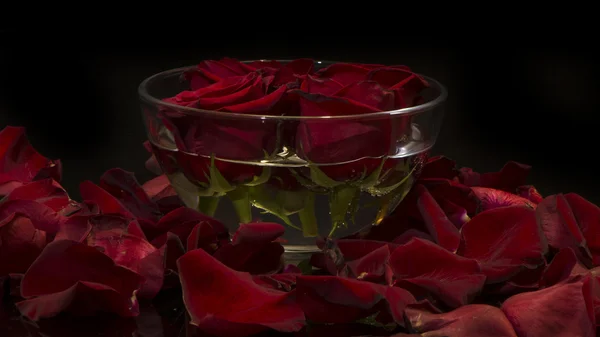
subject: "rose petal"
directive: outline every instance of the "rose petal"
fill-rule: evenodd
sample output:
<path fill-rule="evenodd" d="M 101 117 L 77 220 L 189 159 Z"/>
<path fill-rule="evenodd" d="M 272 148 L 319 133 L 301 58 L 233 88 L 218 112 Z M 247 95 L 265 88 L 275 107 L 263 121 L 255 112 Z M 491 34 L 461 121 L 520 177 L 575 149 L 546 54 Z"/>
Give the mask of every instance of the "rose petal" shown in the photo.
<path fill-rule="evenodd" d="M 99 187 L 105 190 L 118 200 L 130 212 L 140 221 L 156 222 L 161 214 L 157 206 L 149 197 L 140 185 L 132 172 L 125 171 L 117 168 L 118 169 L 111 169 L 105 172 L 100 179 Z"/>
<path fill-rule="evenodd" d="M 600 208 L 577 194 L 573 193 L 569 193 L 564 195 L 565 200 L 568 202 L 582 234 L 586 240 L 587 245 L 594 258 L 594 265 L 600 265 Z"/>
<path fill-rule="evenodd" d="M 539 287 L 543 288 L 555 285 L 566 281 L 577 275 L 585 275 L 589 272 L 588 269 L 579 262 L 575 253 L 572 248 L 567 247 L 560 250 L 554 257 L 544 272 L 539 282 Z"/>
<path fill-rule="evenodd" d="M 450 307 L 456 307 L 468 304 L 481 289 L 485 281 L 485 277 L 481 272 L 477 261 L 456 255 L 433 243 L 422 239 L 414 238 L 408 243 L 395 249 L 390 258 L 390 265 L 397 279 L 397 284 L 404 286 L 408 284 L 427 291 L 436 296 Z"/>
<path fill-rule="evenodd" d="M 499 309 L 488 305 L 473 304 L 459 308 L 447 313 L 436 314 L 421 310 L 409 308 L 406 309 L 406 315 L 412 327 L 424 336 L 439 337 L 478 337 L 482 336 L 491 337 L 518 337 L 511 324 L 507 319 L 503 312 Z"/>
<path fill-rule="evenodd" d="M 7 200 L 0 202 L 0 220 L 6 218 L 14 213 L 27 217 L 37 229 L 42 230 L 49 234 L 54 234 L 59 231 L 61 223 L 67 219 L 62 215 L 57 213 L 49 207 L 34 201 L 28 200 Z"/>
<path fill-rule="evenodd" d="M 386 90 L 376 82 L 372 81 L 362 81 L 350 84 L 337 91 L 332 96 L 337 97 L 346 98 L 377 109 L 382 111 L 394 109 L 395 100 L 394 93 Z"/>
<path fill-rule="evenodd" d="M 480 210 L 483 211 L 501 207 L 514 206 L 525 206 L 534 209 L 536 208 L 536 205 L 527 199 L 504 191 L 490 188 L 478 187 L 472 187 L 472 190 L 475 195 L 480 201 Z"/>
<path fill-rule="evenodd" d="M 97 283 L 82 281 L 78 281 L 72 286 L 62 291 L 51 293 L 16 303 L 16 306 L 21 314 L 32 320 L 36 321 L 42 318 L 46 318 L 55 316 L 64 311 L 68 311 L 77 315 L 94 315 L 100 312 L 114 313 L 124 317 L 130 317 L 137 316 L 139 312 L 137 299 L 125 296 L 114 289 L 106 285 Z"/>
<path fill-rule="evenodd" d="M 252 70 L 253 69 L 235 59 L 229 58 L 223 58 L 220 60 L 205 60 L 198 64 L 198 68 L 206 71 L 220 78 L 227 78 L 227 77 L 243 75 Z"/>
<path fill-rule="evenodd" d="M 66 191 L 55 181 L 51 179 L 44 179 L 29 183 L 14 189 L 3 201 L 14 200 L 31 200 L 47 206 L 56 212 L 60 211 L 67 207 L 71 201 Z"/>
<path fill-rule="evenodd" d="M 69 218 L 61 224 L 59 232 L 56 235 L 54 239 L 55 241 L 62 240 L 70 240 L 79 242 L 83 242 L 88 236 L 92 229 L 92 225 L 89 220 L 90 220 L 90 215 L 76 215 Z"/>
<path fill-rule="evenodd" d="M 542 202 L 538 204 L 536 211 L 539 223 L 547 239 L 550 246 L 556 249 L 560 249 L 569 247 L 573 249 L 581 261 L 585 264 L 591 263 L 591 254 L 587 247 L 585 238 L 579 226 L 571 208 L 566 198 L 561 194 L 547 196 Z"/>
<path fill-rule="evenodd" d="M 409 242 L 412 238 L 418 238 L 429 241 L 434 242 L 434 239 L 428 234 L 415 229 L 409 229 L 399 236 L 396 237 L 392 242 L 396 244 L 405 244 Z"/>
<path fill-rule="evenodd" d="M 538 204 L 544 199 L 534 186 L 530 185 L 525 185 L 523 186 L 519 186 L 517 189 L 517 195 L 518 195 L 527 199 L 536 204 Z"/>
<path fill-rule="evenodd" d="M 50 160 L 38 153 L 28 140 L 24 128 L 8 126 L 0 131 L 0 186 L 12 181 L 23 182 L 30 182 L 35 179 L 52 178 L 57 181 L 60 181 L 61 175 L 61 168 L 60 163 Z"/>
<path fill-rule="evenodd" d="M 555 336 L 560 337 L 565 336 L 595 336 L 596 331 L 594 313 L 589 311 L 586 303 L 592 299 L 587 297 L 584 288 L 584 279 L 576 282 L 560 284 L 534 292 L 529 292 L 516 295 L 508 299 L 503 303 L 501 308 L 519 336 Z"/>
<path fill-rule="evenodd" d="M 463 225 L 471 219 L 467 213 L 466 209 L 462 207 L 457 205 L 446 199 L 441 198 L 440 200 L 436 200 L 448 218 L 456 227 L 456 228 L 461 229 Z"/>
<path fill-rule="evenodd" d="M 311 94 L 319 94 L 326 95 L 330 96 L 342 89 L 343 85 L 336 81 L 332 79 L 328 78 L 318 78 L 307 74 L 304 78 L 301 84 L 300 89 L 305 92 Z"/>
<path fill-rule="evenodd" d="M 469 186 L 477 186 L 497 189 L 509 192 L 510 193 L 515 193 L 518 187 L 526 184 L 526 179 L 531 169 L 531 167 L 527 165 L 512 161 L 506 163 L 500 171 L 480 174 L 472 171 L 471 169 L 461 170 L 461 181 Z"/>
<path fill-rule="evenodd" d="M 165 215 L 159 220 L 155 227 L 149 227 L 143 228 L 147 236 L 151 241 L 158 236 L 167 232 L 170 232 L 176 234 L 182 242 L 187 242 L 189 236 L 196 225 L 200 223 L 205 223 L 210 226 L 214 235 L 214 240 L 207 238 L 211 243 L 214 241 L 225 238 L 229 239 L 229 233 L 223 224 L 217 220 L 192 209 L 185 207 L 181 207 Z"/>
<path fill-rule="evenodd" d="M 369 73 L 370 69 L 361 65 L 356 64 L 344 63 L 335 63 L 325 68 L 318 70 L 315 74 L 316 77 L 321 78 L 326 78 L 331 79 L 345 86 L 355 82 L 361 81 L 365 80 L 368 73 Z"/>
<path fill-rule="evenodd" d="M 26 298 L 37 296 L 47 295 L 64 291 L 70 288 L 80 281 L 85 281 L 100 284 L 111 288 L 123 296 L 130 299 L 134 298 L 134 292 L 139 289 L 141 278 L 138 274 L 129 269 L 119 266 L 109 257 L 92 247 L 73 241 L 62 240 L 50 242 L 26 272 L 21 284 L 21 295 Z"/>
<path fill-rule="evenodd" d="M 0 276 L 4 276 L 13 273 L 25 273 L 31 264 L 39 255 L 46 245 L 46 233 L 36 228 L 28 218 L 13 213 L 5 218 L 0 220 Z"/>
<path fill-rule="evenodd" d="M 164 278 L 164 246 L 158 249 L 141 237 L 130 234 L 125 231 L 103 230 L 92 232 L 87 239 L 87 245 L 98 248 L 105 254 L 111 258 L 118 264 L 128 268 L 138 273 L 143 279 L 138 295 L 142 298 L 153 299 L 162 287 Z"/>
<path fill-rule="evenodd" d="M 378 282 L 383 277 L 387 285 L 391 284 L 391 270 L 389 266 L 390 249 L 388 245 L 384 245 L 360 258 L 348 262 L 347 264 L 353 274 L 359 279 Z"/>
<path fill-rule="evenodd" d="M 131 211 L 107 191 L 90 181 L 85 181 L 80 184 L 80 194 L 85 202 L 92 202 L 98 205 L 101 212 L 105 214 L 118 214 L 128 218 L 135 218 Z"/>
<path fill-rule="evenodd" d="M 417 185 L 415 188 L 419 194 L 418 203 L 418 208 L 431 235 L 436 243 L 437 243 L 442 247 L 453 252 L 457 249 L 460 241 L 460 235 L 456 226 L 448 219 L 443 211 L 425 187 L 421 185 Z"/>
<path fill-rule="evenodd" d="M 217 335 L 230 336 L 246 336 L 263 331 L 269 328 L 284 332 L 299 331 L 304 324 L 304 315 L 300 309 L 294 302 L 294 291 L 288 293 L 280 292 L 262 287 L 254 282 L 249 274 L 231 270 L 202 250 L 194 250 L 186 254 L 177 261 L 182 286 L 184 303 L 191 317 L 191 324 L 196 325 L 205 332 Z"/>
<path fill-rule="evenodd" d="M 547 249 L 547 245 L 536 221 L 535 211 L 526 207 L 512 206 L 485 211 L 472 218 L 469 222 L 464 225 L 461 231 L 462 237 L 457 254 L 469 258 L 476 259 L 482 265 L 482 270 L 488 278 L 489 283 L 499 282 L 508 279 L 523 268 L 533 269 L 543 263 Z"/>
<path fill-rule="evenodd" d="M 215 252 L 214 257 L 230 268 L 255 274 L 264 274 L 276 271 L 281 268 L 282 259 L 282 255 L 284 251 L 283 246 L 277 242 L 273 242 L 276 238 L 283 234 L 285 230 L 284 226 L 274 223 L 250 223 L 248 224 L 241 224 L 232 239 L 232 243 L 223 246 Z"/>
<path fill-rule="evenodd" d="M 415 301 L 413 296 L 407 291 L 401 288 L 375 284 L 368 282 L 332 276 L 298 276 L 296 290 L 298 303 L 309 320 L 320 323 L 348 323 L 368 316 L 380 309 L 388 310 L 399 325 L 403 323 L 403 316 L 404 308 Z"/>

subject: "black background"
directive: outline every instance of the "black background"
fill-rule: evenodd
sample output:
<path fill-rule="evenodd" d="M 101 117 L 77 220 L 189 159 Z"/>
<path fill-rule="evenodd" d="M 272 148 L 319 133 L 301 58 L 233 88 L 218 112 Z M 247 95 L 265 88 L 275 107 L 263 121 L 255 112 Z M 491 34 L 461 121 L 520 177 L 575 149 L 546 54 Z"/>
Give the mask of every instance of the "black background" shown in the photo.
<path fill-rule="evenodd" d="M 303 57 L 330 60 L 409 65 L 416 71 L 435 78 L 447 86 L 449 94 L 444 125 L 434 150 L 478 171 L 496 171 L 507 161 L 513 160 L 532 165 L 530 180 L 543 194 L 575 192 L 600 205 L 596 160 L 599 142 L 598 92 L 600 88 L 598 55 L 590 44 L 548 35 L 545 39 L 515 39 L 502 36 L 484 39 L 474 38 L 469 40 L 395 35 L 391 38 L 377 33 L 346 37 L 319 35 L 294 39 L 289 36 L 266 38 L 220 36 L 202 37 L 192 34 L 142 39 L 134 32 L 97 33 L 92 35 L 27 33 L 4 30 L 0 52 L 0 127 L 11 125 L 26 127 L 29 139 L 40 152 L 48 157 L 62 159 L 64 168 L 63 184 L 74 197 L 78 197 L 78 183 L 86 179 L 97 180 L 105 170 L 116 166 L 136 173 L 141 182 L 152 176 L 143 167 L 148 155 L 142 146 L 145 136 L 137 95 L 137 86 L 145 77 L 170 68 L 195 64 L 203 59 L 227 56 L 242 59 L 274 58 L 285 59 Z"/>

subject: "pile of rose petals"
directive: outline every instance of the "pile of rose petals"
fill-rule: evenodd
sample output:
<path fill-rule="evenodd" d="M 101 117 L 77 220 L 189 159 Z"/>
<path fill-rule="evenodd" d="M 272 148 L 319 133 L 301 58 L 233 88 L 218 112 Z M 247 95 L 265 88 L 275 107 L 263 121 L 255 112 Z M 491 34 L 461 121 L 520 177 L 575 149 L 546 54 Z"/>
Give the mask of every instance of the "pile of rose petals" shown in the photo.
<path fill-rule="evenodd" d="M 574 193 L 543 196 L 525 182 L 530 167 L 509 161 L 499 172 L 479 174 L 467 168 L 456 169 L 453 161 L 444 157 L 432 157 L 424 168 L 419 181 L 393 215 L 369 231 L 338 240 L 318 240 L 322 250 L 300 266 L 283 264 L 283 248 L 278 240 L 285 228 L 275 223 L 243 223 L 231 237 L 219 221 L 182 206 L 163 175 L 140 185 L 133 174 L 116 168 L 106 172 L 97 183 L 87 181 L 80 184 L 82 202 L 72 201 L 60 184 L 60 163 L 41 156 L 28 142 L 22 128 L 7 127 L 0 132 L 0 275 L 5 284 L 4 301 L 14 301 L 22 314 L 32 320 L 52 317 L 64 312 L 80 315 L 111 313 L 127 317 L 139 314 L 139 301 L 152 299 L 165 288 L 181 287 L 190 322 L 204 332 L 215 336 L 247 336 L 269 330 L 312 335 L 350 336 L 371 334 L 393 336 L 596 336 L 600 322 L 600 208 Z"/>

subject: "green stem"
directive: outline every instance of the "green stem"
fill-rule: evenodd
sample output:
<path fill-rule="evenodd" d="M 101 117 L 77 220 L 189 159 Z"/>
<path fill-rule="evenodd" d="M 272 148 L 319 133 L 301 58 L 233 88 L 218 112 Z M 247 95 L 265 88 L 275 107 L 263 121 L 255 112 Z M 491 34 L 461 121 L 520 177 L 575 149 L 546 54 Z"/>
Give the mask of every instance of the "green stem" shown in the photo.
<path fill-rule="evenodd" d="M 248 223 L 252 222 L 252 215 L 251 206 L 248 187 L 243 186 L 239 185 L 234 190 L 227 192 L 227 197 L 231 200 L 238 217 L 240 223 Z"/>
<path fill-rule="evenodd" d="M 347 217 L 350 210 L 352 210 L 352 206 L 356 199 L 360 191 L 359 188 L 346 185 L 335 187 L 330 195 L 329 199 L 332 229 L 328 236 L 332 236 L 336 229 L 342 226 L 347 227 Z"/>
<path fill-rule="evenodd" d="M 212 196 L 208 197 L 199 197 L 198 211 L 199 211 L 204 214 L 213 217 L 216 212 L 220 199 L 219 197 L 215 196 Z"/>
<path fill-rule="evenodd" d="M 304 202 L 304 207 L 298 212 L 299 218 L 301 222 L 303 234 L 304 237 L 314 237 L 318 236 L 318 225 L 315 213 L 315 197 L 314 193 L 308 193 Z"/>

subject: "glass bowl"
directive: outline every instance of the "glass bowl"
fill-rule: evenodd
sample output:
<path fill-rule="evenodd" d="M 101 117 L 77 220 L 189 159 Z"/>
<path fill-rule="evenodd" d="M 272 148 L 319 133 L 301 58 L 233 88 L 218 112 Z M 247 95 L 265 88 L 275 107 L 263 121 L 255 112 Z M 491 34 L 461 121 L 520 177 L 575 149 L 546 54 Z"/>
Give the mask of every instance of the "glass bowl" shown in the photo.
<path fill-rule="evenodd" d="M 228 111 L 204 110 L 165 100 L 194 87 L 192 74 L 196 71 L 197 65 L 164 71 L 144 80 L 139 88 L 144 123 L 154 154 L 173 187 L 186 205 L 221 220 L 233 234 L 240 223 L 261 222 L 276 222 L 286 227 L 282 242 L 288 256 L 308 254 L 317 251 L 316 238 L 337 238 L 347 236 L 379 223 L 397 207 L 412 186 L 438 135 L 443 118 L 446 89 L 434 79 L 420 75 L 429 86 L 420 93 L 419 104 L 396 110 L 364 113 L 355 107 L 297 92 L 287 87 L 280 90 L 286 95 L 293 95 L 299 104 L 290 104 L 290 100 L 278 100 L 276 106 L 262 101 L 258 109 L 233 107 Z M 311 112 L 329 104 L 331 113 L 325 115 Z M 324 68 L 336 62 L 315 61 L 315 69 Z M 213 98 L 208 96 L 205 102 L 209 106 Z M 298 113 L 299 105 L 303 107 L 305 113 Z M 277 61 L 283 64 L 291 61 Z"/>

